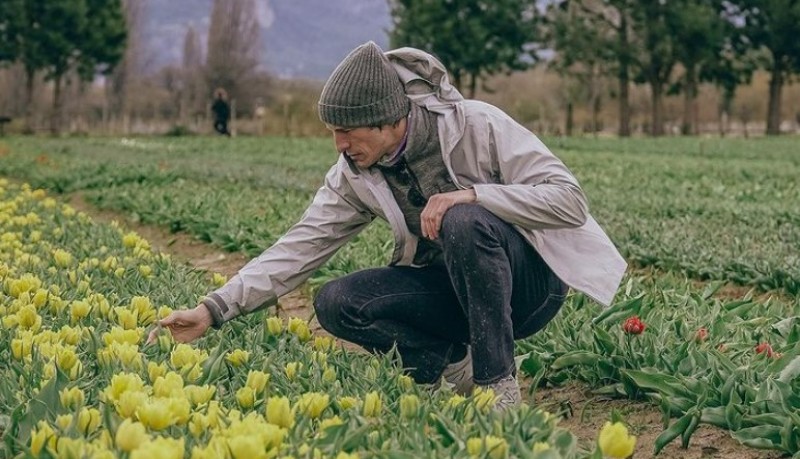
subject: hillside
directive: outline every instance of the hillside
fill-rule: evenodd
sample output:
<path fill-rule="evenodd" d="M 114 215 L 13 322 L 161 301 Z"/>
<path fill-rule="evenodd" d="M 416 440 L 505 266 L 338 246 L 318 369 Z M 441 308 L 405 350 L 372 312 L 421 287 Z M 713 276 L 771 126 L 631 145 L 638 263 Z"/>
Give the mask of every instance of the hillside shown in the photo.
<path fill-rule="evenodd" d="M 324 79 L 347 52 L 362 42 L 373 40 L 383 47 L 388 47 L 387 30 L 391 23 L 387 0 L 309 0 L 287 1 L 258 0 L 258 17 L 262 27 L 262 38 L 264 46 L 263 67 L 273 73 L 282 76 Z M 180 62 L 184 37 L 188 26 L 193 25 L 205 40 L 213 0 L 147 0 L 146 42 L 149 67 L 153 69 Z"/>

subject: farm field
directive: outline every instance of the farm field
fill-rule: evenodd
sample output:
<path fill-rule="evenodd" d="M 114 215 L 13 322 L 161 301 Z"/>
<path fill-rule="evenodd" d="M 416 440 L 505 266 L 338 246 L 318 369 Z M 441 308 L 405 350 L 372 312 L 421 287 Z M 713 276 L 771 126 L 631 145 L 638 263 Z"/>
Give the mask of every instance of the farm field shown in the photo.
<path fill-rule="evenodd" d="M 145 240 L 108 225 L 100 225 L 43 195 L 78 197 L 89 206 L 113 211 L 136 223 L 156 225 L 233 252 L 255 255 L 277 239 L 301 214 L 335 156 L 328 139 L 31 139 L 11 138 L 0 144 L 0 175 L 14 180 L 3 185 L 3 286 L 2 377 L 20 383 L 0 389 L 0 413 L 8 417 L 5 452 L 33 446 L 29 438 L 66 437 L 64 448 L 120 449 L 111 436 L 132 413 L 124 411 L 121 393 L 134 392 L 146 408 L 168 398 L 180 413 L 168 426 L 147 425 L 148 415 L 138 416 L 148 436 L 165 436 L 160 448 L 180 447 L 187 453 L 238 445 L 234 425 L 243 430 L 260 421 L 248 412 L 269 413 L 269 401 L 291 407 L 294 418 L 261 445 L 278 455 L 335 457 L 341 451 L 372 457 L 591 457 L 594 442 L 581 440 L 540 409 L 526 408 L 500 416 L 488 410 L 480 394 L 462 402 L 444 393 L 426 394 L 400 377 L 389 361 L 341 350 L 325 340 L 307 337 L 304 321 L 281 323 L 280 331 L 272 334 L 263 313 L 240 319 L 189 348 L 162 340 L 157 348 L 142 347 L 143 330 L 167 309 L 188 306 L 213 287 L 214 278 L 149 251 Z M 722 428 L 749 450 L 766 449 L 761 457 L 800 451 L 798 320 L 800 221 L 800 163 L 794 138 L 746 140 L 730 139 L 546 139 L 546 143 L 569 165 L 586 190 L 592 212 L 633 265 L 612 307 L 603 311 L 580 294 L 572 294 L 558 318 L 542 332 L 518 345 L 519 363 L 532 399 L 542 392 L 579 382 L 599 397 L 633 400 L 659 407 L 669 425 L 638 458 L 670 444 L 690 443 L 699 426 Z M 384 225 L 373 225 L 323 267 L 311 281 L 311 291 L 329 278 L 387 261 L 390 237 Z M 54 393 L 76 387 L 83 391 L 81 405 L 56 402 Z M 625 333 L 622 324 L 634 315 L 647 325 L 641 334 Z M 139 390 L 114 392 L 114 377 L 128 377 Z M 250 372 L 270 375 L 264 388 L 250 380 Z M 556 414 L 563 407 L 540 398 L 542 407 Z M 200 404 L 192 401 L 191 394 L 205 390 L 210 396 Z M 215 415 L 223 420 L 211 429 L 198 427 Z M 251 352 L 238 366 L 236 348 Z M 341 407 L 343 396 L 355 399 L 353 407 Z M 314 417 L 311 399 L 324 406 Z M 47 416 L 40 403 L 59 408 Z M 32 420 L 49 416 L 47 427 Z"/>

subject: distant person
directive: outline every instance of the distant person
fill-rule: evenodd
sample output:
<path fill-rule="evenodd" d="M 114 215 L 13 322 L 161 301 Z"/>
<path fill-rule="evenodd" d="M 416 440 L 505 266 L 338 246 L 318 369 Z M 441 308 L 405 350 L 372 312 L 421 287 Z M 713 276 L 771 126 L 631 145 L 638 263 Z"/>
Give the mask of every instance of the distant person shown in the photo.
<path fill-rule="evenodd" d="M 215 98 L 211 108 L 214 120 L 214 128 L 219 134 L 229 136 L 230 138 L 231 134 L 228 129 L 228 125 L 231 116 L 229 103 L 227 101 L 227 94 L 225 90 L 221 88 L 215 89 Z"/>
<path fill-rule="evenodd" d="M 514 359 L 515 341 L 540 331 L 558 314 L 570 287 L 608 306 L 613 301 L 627 264 L 588 210 L 586 197 L 573 173 L 537 137 L 498 108 L 483 102 L 465 99 L 449 82 L 447 71 L 435 57 L 415 48 L 403 48 L 384 53 L 373 41 L 357 47 L 337 67 L 324 86 L 318 104 L 319 116 L 331 132 L 338 157 L 301 220 L 273 245 L 251 261 L 221 288 L 208 294 L 195 309 L 176 311 L 158 323 L 170 329 L 176 341 L 191 341 L 231 319 L 277 303 L 277 298 L 297 288 L 349 241 L 376 219 L 385 219 L 393 230 L 395 246 L 389 266 L 356 271 L 324 284 L 313 302 L 318 320 L 329 333 L 378 353 L 398 351 L 404 369 L 419 383 L 435 386 L 443 379 L 458 393 L 469 394 L 475 385 L 491 388 L 498 397 L 494 408 L 502 410 L 522 403 Z"/>

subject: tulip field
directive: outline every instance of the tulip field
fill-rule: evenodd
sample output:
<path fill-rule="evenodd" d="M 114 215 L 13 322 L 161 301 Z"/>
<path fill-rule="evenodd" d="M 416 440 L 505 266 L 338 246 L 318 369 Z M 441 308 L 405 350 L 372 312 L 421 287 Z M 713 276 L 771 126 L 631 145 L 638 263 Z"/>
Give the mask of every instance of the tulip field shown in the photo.
<path fill-rule="evenodd" d="M 174 309 L 191 307 L 225 277 L 199 271 L 152 249 L 149 242 L 120 224 L 102 224 L 63 202 L 76 193 L 94 208 L 112 210 L 129 221 L 188 234 L 223 250 L 256 256 L 299 218 L 335 156 L 329 139 L 245 138 L 151 138 L 57 139 L 9 138 L 0 140 L 0 247 L 0 405 L 1 457 L 48 457 L 417 458 L 421 457 L 530 458 L 581 458 L 628 457 L 636 445 L 620 413 L 608 412 L 606 426 L 586 442 L 559 424 L 559 407 L 526 405 L 507 412 L 493 411 L 494 393 L 481 392 L 465 397 L 416 385 L 399 371 L 392 356 L 373 356 L 346 349 L 328 337 L 312 334 L 305 320 L 277 318 L 271 309 L 234 320 L 190 345 L 173 343 L 166 331 L 150 347 L 143 342 L 156 320 Z M 664 414 L 664 428 L 652 447 L 636 456 L 648 457 L 675 443 L 687 446 L 700 425 L 720 427 L 746 448 L 800 456 L 800 183 L 796 139 L 544 139 L 578 177 L 589 199 L 590 209 L 632 265 L 612 306 L 605 309 L 574 291 L 557 318 L 540 333 L 517 344 L 519 372 L 531 392 L 572 383 L 584 384 L 597 396 L 648 401 Z M 392 239 L 387 226 L 378 222 L 356 238 L 312 277 L 310 291 L 332 277 L 387 262 Z"/>

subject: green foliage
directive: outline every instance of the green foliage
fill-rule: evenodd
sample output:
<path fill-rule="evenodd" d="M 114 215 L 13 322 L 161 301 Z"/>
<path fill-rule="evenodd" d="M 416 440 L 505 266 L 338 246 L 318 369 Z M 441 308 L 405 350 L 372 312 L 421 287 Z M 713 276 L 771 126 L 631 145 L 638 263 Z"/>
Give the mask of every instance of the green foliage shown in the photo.
<path fill-rule="evenodd" d="M 431 52 L 439 58 L 452 74 L 455 85 L 460 89 L 464 89 L 466 78 L 470 79 L 468 96 L 473 96 L 478 81 L 487 76 L 526 68 L 535 61 L 536 21 L 535 2 L 530 0 L 501 0 L 489 2 L 473 0 L 454 0 L 446 1 L 424 0 L 390 0 L 394 29 L 389 33 L 393 47 L 410 46 Z"/>

